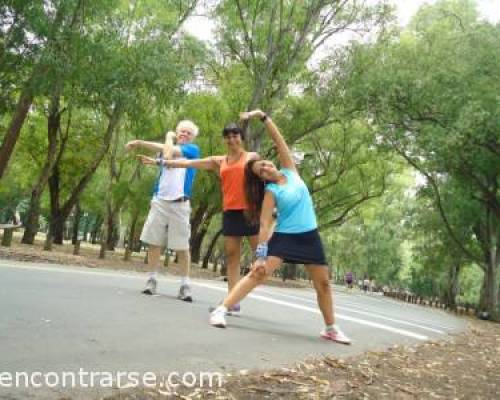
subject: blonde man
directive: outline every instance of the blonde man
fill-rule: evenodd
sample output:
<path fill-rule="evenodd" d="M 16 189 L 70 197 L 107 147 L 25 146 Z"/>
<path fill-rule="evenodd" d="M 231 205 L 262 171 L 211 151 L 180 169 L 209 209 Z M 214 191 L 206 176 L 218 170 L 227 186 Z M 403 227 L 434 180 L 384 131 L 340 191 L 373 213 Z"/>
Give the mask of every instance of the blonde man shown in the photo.
<path fill-rule="evenodd" d="M 126 146 L 127 150 L 142 148 L 154 151 L 160 154 L 156 159 L 142 155 L 137 156 L 144 165 L 158 165 L 160 172 L 155 187 L 150 209 L 141 234 L 141 241 L 148 243 L 148 270 L 150 271 L 146 286 L 142 293 L 150 295 L 156 294 L 157 284 L 157 276 L 160 266 L 161 248 L 168 244 L 168 248 L 176 251 L 181 269 L 181 280 L 178 298 L 184 301 L 192 301 L 189 279 L 190 263 L 190 216 L 191 210 L 190 201 L 196 170 L 192 168 L 184 169 L 176 169 L 163 166 L 163 159 L 196 159 L 200 157 L 200 148 L 193 142 L 199 132 L 198 128 L 192 121 L 184 120 L 177 123 L 176 132 L 167 132 L 165 144 L 138 140 L 129 141 Z"/>

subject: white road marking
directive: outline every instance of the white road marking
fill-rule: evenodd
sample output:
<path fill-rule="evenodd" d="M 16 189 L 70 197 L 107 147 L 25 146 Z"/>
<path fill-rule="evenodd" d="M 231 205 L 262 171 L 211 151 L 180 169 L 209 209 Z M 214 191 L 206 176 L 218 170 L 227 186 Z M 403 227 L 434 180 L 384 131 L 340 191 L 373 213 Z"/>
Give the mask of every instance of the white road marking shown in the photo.
<path fill-rule="evenodd" d="M 412 326 L 423 330 L 427 330 L 435 333 L 442 334 L 446 334 L 446 332 L 441 330 L 421 325 L 415 323 L 393 318 L 387 317 L 373 313 L 362 311 L 354 310 L 349 307 L 335 305 L 335 309 L 343 310 L 358 314 L 369 316 L 369 317 L 381 319 L 397 323 L 398 324 Z M 314 300 L 313 300 L 297 296 L 290 295 L 279 293 L 278 295 L 289 298 L 304 301 L 315 304 L 318 303 Z M 259 291 L 270 294 L 276 294 L 273 292 L 265 291 L 264 289 Z"/>
<path fill-rule="evenodd" d="M 350 296 L 344 295 L 340 296 L 338 292 L 335 292 L 335 298 L 342 298 L 342 302 L 344 309 L 354 312 L 358 311 L 354 309 L 361 309 L 361 311 L 371 316 L 375 313 L 383 317 L 389 318 L 386 313 L 380 312 L 376 307 L 373 311 L 373 305 L 369 305 L 360 303 L 353 303 L 349 297 Z M 443 324 L 434 320 L 431 320 L 419 318 L 409 318 L 404 321 L 419 324 L 425 324 L 433 326 L 433 327 L 451 331 L 457 329 L 457 326 L 452 326 Z M 414 308 L 418 311 L 424 312 L 429 311 L 416 304 L 405 303 L 387 299 L 377 299 L 373 297 L 367 298 L 368 301 L 377 300 L 385 305 L 390 305 L 394 307 L 402 307 L 406 308 L 410 307 Z M 256 289 L 260 292 L 287 297 L 294 298 L 305 301 L 316 303 L 316 301 L 304 296 L 295 296 L 286 294 L 279 290 L 267 291 L 261 288 Z M 315 295 L 315 291 L 309 291 L 310 294 Z M 439 311 L 441 310 L 433 310 L 433 312 Z M 446 331 L 442 331 L 441 333 L 446 333 Z"/>
<path fill-rule="evenodd" d="M 425 341 L 430 338 L 428 336 L 422 335 L 416 333 L 375 322 L 360 319 L 336 313 L 336 318 L 376 328 L 416 339 Z M 253 294 L 249 294 L 247 297 L 267 302 L 284 306 L 318 314 L 321 314 L 319 309 L 284 301 L 275 299 L 269 297 Z M 207 288 L 219 291 L 227 292 L 227 289 L 207 284 L 196 282 L 192 282 L 193 285 Z"/>

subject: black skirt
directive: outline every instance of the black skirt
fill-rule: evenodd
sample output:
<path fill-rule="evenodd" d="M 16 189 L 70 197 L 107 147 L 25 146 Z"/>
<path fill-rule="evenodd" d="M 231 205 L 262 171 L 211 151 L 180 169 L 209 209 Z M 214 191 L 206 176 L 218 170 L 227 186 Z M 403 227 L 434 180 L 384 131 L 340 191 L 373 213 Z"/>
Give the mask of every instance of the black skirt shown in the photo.
<path fill-rule="evenodd" d="M 244 215 L 244 210 L 228 210 L 223 212 L 223 236 L 251 236 L 258 235 L 259 231 L 259 225 L 251 225 Z"/>
<path fill-rule="evenodd" d="M 317 229 L 310 231 L 296 234 L 275 232 L 272 236 L 268 244 L 268 256 L 272 256 L 280 258 L 285 262 L 295 264 L 307 264 L 327 265 L 326 259 L 321 239 Z"/>

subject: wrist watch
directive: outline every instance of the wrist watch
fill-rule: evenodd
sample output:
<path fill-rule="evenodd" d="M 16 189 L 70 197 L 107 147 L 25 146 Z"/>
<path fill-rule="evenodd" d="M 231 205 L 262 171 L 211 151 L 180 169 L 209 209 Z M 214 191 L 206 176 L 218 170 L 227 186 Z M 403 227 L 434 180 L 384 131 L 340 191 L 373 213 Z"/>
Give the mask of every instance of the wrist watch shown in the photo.
<path fill-rule="evenodd" d="M 264 122 L 268 119 L 268 115 L 264 113 L 264 115 L 259 119 L 263 122 Z"/>

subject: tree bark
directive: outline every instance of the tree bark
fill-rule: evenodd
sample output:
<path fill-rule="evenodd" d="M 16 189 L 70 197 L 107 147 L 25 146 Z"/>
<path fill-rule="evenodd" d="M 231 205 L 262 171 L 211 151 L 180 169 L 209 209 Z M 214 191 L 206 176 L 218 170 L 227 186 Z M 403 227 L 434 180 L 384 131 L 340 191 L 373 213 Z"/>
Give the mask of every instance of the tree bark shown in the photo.
<path fill-rule="evenodd" d="M 132 216 L 132 220 L 130 225 L 128 238 L 125 253 L 124 259 L 125 261 L 129 261 L 131 257 L 132 252 L 134 248 L 134 242 L 137 228 L 137 224 L 139 215 L 139 210 L 136 210 Z"/>
<path fill-rule="evenodd" d="M 82 214 L 80 206 L 80 202 L 77 202 L 76 206 L 75 207 L 75 213 L 73 222 L 72 237 L 72 244 L 75 245 L 79 239 L 79 229 L 81 217 Z"/>
<path fill-rule="evenodd" d="M 35 85 L 38 79 L 43 79 L 49 67 L 40 63 L 34 66 L 31 76 L 24 85 L 15 110 L 0 148 L 0 181 L 6 169 L 9 161 L 21 132 L 22 127 L 35 97 Z M 45 48 L 50 49 L 57 40 L 57 35 L 64 20 L 66 8 L 61 6 L 57 10 L 53 24 L 51 25 L 47 36 Z M 68 24 L 68 29 L 72 30 L 78 20 L 77 15 L 83 7 L 83 1 L 79 1 L 74 10 L 70 24 Z"/>
<path fill-rule="evenodd" d="M 93 228 L 91 234 L 91 243 L 93 244 L 97 244 L 98 239 L 98 235 L 100 231 L 103 221 L 103 219 L 101 215 L 97 215 L 95 220 Z"/>
<path fill-rule="evenodd" d="M 84 241 L 88 241 L 88 237 L 90 228 L 90 215 L 88 214 L 84 214 L 85 224 L 84 223 L 83 234 L 83 239 Z"/>
<path fill-rule="evenodd" d="M 1 246 L 6 247 L 10 247 L 12 242 L 14 229 L 9 228 L 5 228 L 3 231 L 3 235 L 1 243 Z"/>
<path fill-rule="evenodd" d="M 488 210 L 486 220 L 485 229 L 483 230 L 484 234 L 478 229 L 475 230 L 476 236 L 481 243 L 484 256 L 484 264 L 483 268 L 484 274 L 480 300 L 480 311 L 488 313 L 489 319 L 496 321 L 500 321 L 498 283 L 499 248 L 498 243 L 498 231 L 497 220 L 494 213 Z"/>
<path fill-rule="evenodd" d="M 1 179 L 5 171 L 18 139 L 23 125 L 34 98 L 32 86 L 33 82 L 30 80 L 23 89 L 19 99 L 13 116 L 3 140 L 0 150 L 0 179 Z"/>
<path fill-rule="evenodd" d="M 52 219 L 54 223 L 54 243 L 58 244 L 62 244 L 64 228 L 64 224 L 72 209 L 75 205 L 84 189 L 86 188 L 92 177 L 107 153 L 109 148 L 113 133 L 119 122 L 121 115 L 121 110 L 119 106 L 115 106 L 112 113 L 109 118 L 108 124 L 101 148 L 99 150 L 96 157 L 73 190 L 67 201 L 61 206 L 59 206 L 60 202 L 59 177 L 58 166 L 57 163 L 53 170 L 58 172 L 57 179 L 49 178 L 49 188 L 51 192 L 51 207 Z"/>
<path fill-rule="evenodd" d="M 62 112 L 60 110 L 60 93 L 62 89 L 59 83 L 55 88 L 50 105 L 47 125 L 48 147 L 46 160 L 37 181 L 32 190 L 30 204 L 25 221 L 25 228 L 22 240 L 21 242 L 25 244 L 33 244 L 34 240 L 39 228 L 40 204 L 42 195 L 44 191 L 56 160 L 56 156 L 60 129 L 60 124 Z"/>
<path fill-rule="evenodd" d="M 107 239 L 107 230 L 105 226 L 103 230 L 102 230 L 100 246 L 99 259 L 105 259 L 106 255 Z"/>
<path fill-rule="evenodd" d="M 198 207 L 195 212 L 191 220 L 191 237 L 190 244 L 191 258 L 193 263 L 199 263 L 201 256 L 201 247 L 211 221 L 216 212 L 214 208 L 210 208 L 208 203 L 202 202 Z"/>
<path fill-rule="evenodd" d="M 107 250 L 113 251 L 115 249 L 116 227 L 116 217 L 117 211 L 116 209 L 114 210 L 109 210 L 107 217 L 107 227 L 106 229 L 107 233 L 106 244 Z"/>
<path fill-rule="evenodd" d="M 65 219 L 61 218 L 59 202 L 60 194 L 60 177 L 59 166 L 56 164 L 53 169 L 52 174 L 49 178 L 50 200 L 50 208 L 51 212 L 49 233 L 52 237 L 52 243 L 56 243 L 63 244 L 63 239 L 64 225 Z"/>
<path fill-rule="evenodd" d="M 449 272 L 448 287 L 446 299 L 446 304 L 452 311 L 457 309 L 456 299 L 459 292 L 459 281 L 460 263 L 453 263 L 450 267 Z"/>
<path fill-rule="evenodd" d="M 213 237 L 204 256 L 202 266 L 203 270 L 208 268 L 208 264 L 212 254 L 214 248 L 220 235 L 222 234 L 222 227 Z"/>

